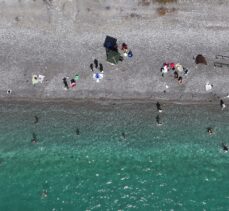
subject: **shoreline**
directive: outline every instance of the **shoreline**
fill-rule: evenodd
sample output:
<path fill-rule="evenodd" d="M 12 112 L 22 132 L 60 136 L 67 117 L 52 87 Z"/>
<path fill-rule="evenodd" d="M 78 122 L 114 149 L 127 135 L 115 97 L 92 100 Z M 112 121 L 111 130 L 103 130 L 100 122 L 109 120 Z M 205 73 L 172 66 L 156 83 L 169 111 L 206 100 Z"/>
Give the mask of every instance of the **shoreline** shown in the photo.
<path fill-rule="evenodd" d="M 0 101 L 71 102 L 81 102 L 90 101 L 108 104 L 113 101 L 117 103 L 130 102 L 153 102 L 157 101 L 184 104 L 217 104 L 220 98 L 228 100 L 226 97 L 229 93 L 229 73 L 227 67 L 213 67 L 217 55 L 229 55 L 224 41 L 229 39 L 229 29 L 228 25 L 229 17 L 226 7 L 228 1 L 201 3 L 197 0 L 195 4 L 186 2 L 162 5 L 165 7 L 165 14 L 158 14 L 158 4 L 143 5 L 133 1 L 126 4 L 110 0 L 103 3 L 93 3 L 89 1 L 69 2 L 66 6 L 63 0 L 57 0 L 47 8 L 44 2 L 5 3 L 5 7 L 1 9 L 2 13 L 0 32 L 0 75 L 2 79 L 0 86 Z M 133 53 L 133 58 L 128 58 L 114 66 L 107 63 L 106 54 L 103 44 L 107 35 L 117 38 L 119 47 L 124 41 Z M 179 73 L 183 78 L 182 85 L 177 82 L 171 72 L 166 73 L 163 78 L 160 70 L 163 64 L 172 62 L 188 69 L 188 74 Z M 92 75 L 99 69 L 92 72 L 89 67 L 96 58 L 103 66 L 104 72 L 103 79 L 97 84 Z M 64 91 L 63 78 L 67 77 L 69 82 L 77 73 L 79 77 L 75 87 L 68 91 Z M 199 54 L 203 55 L 207 61 L 207 65 L 200 64 L 196 65 L 193 57 Z M 34 86 L 31 81 L 33 75 L 45 75 L 44 81 Z M 212 92 L 206 92 L 206 83 L 212 84 Z M 11 94 L 7 95 L 7 90 L 12 90 Z"/>
<path fill-rule="evenodd" d="M 148 99 L 150 98 L 125 98 L 121 99 L 115 98 L 66 98 L 33 98 L 29 99 L 25 97 L 12 97 L 14 98 L 9 97 L 7 98 L 0 98 L 0 103 L 19 103 L 17 104 L 24 103 L 28 103 L 35 104 L 33 103 L 44 104 L 48 103 L 55 104 L 53 103 L 70 105 L 73 104 L 86 104 L 84 103 L 90 104 L 109 105 L 132 104 L 143 104 L 154 103 L 159 102 L 164 104 L 185 105 L 218 105 L 219 103 L 219 99 L 218 101 L 214 100 L 200 100 L 202 99 L 194 100 L 187 99 L 183 100 L 176 100 L 166 99 L 154 98 Z M 223 102 L 228 102 L 229 98 L 225 98 Z"/>

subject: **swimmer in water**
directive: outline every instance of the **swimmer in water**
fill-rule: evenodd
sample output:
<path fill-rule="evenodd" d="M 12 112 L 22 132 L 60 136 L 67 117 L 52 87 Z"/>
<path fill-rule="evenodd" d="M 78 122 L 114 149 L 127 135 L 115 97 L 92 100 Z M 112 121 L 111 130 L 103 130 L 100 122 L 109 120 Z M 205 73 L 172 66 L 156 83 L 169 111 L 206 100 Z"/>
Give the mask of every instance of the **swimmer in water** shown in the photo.
<path fill-rule="evenodd" d="M 121 132 L 123 133 L 121 135 L 124 140 L 126 140 L 126 136 L 125 132 Z"/>
<path fill-rule="evenodd" d="M 224 152 L 228 152 L 228 146 L 227 146 L 223 143 L 222 142 L 222 147 L 224 151 Z"/>
<path fill-rule="evenodd" d="M 208 126 L 207 131 L 209 134 L 210 135 L 214 134 L 213 133 L 213 130 L 210 126 L 209 128 Z"/>
<path fill-rule="evenodd" d="M 221 108 L 223 111 L 226 107 L 226 106 L 223 100 L 221 98 L 220 103 Z"/>
<path fill-rule="evenodd" d="M 156 105 L 158 112 L 162 113 L 160 112 L 162 112 L 161 106 L 159 102 L 157 102 Z"/>
<path fill-rule="evenodd" d="M 48 196 L 48 191 L 47 190 L 43 190 L 41 196 L 43 198 L 49 197 Z"/>
<path fill-rule="evenodd" d="M 162 125 L 161 121 L 160 123 L 160 118 L 158 114 L 156 117 L 156 122 L 158 126 Z"/>
<path fill-rule="evenodd" d="M 36 143 L 38 142 L 37 137 L 35 133 L 32 133 L 33 139 L 32 137 L 31 143 L 35 144 Z"/>
<path fill-rule="evenodd" d="M 80 135 L 80 132 L 78 128 L 76 130 L 76 134 L 77 136 Z"/>
<path fill-rule="evenodd" d="M 34 116 L 35 119 L 34 124 L 38 123 L 39 119 L 37 116 Z"/>

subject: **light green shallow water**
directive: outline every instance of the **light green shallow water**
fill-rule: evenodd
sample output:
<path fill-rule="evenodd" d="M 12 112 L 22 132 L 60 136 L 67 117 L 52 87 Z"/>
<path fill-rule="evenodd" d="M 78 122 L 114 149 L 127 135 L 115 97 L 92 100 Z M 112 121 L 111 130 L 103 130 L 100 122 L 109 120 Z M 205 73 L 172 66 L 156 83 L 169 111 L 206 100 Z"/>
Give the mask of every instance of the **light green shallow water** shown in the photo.
<path fill-rule="evenodd" d="M 8 104 L 4 103 L 1 107 L 0 130 L 0 188 L 0 210 L 140 210 L 229 210 L 229 153 L 222 152 L 220 145 L 222 141 L 229 145 L 229 114 L 226 110 L 222 112 L 218 106 L 164 105 L 164 112 L 160 115 L 163 125 L 158 127 L 154 121 L 157 114 L 154 104 L 149 104 L 97 105 L 93 104 L 86 106 L 79 104 L 68 106 L 49 104 L 36 105 L 32 104 Z M 36 133 L 39 140 L 37 144 L 31 144 L 32 132 Z M 214 127 L 215 135 L 209 136 L 205 130 L 209 126 Z M 40 116 L 38 124 L 34 124 L 34 115 Z M 126 135 L 126 141 L 120 136 L 123 131 Z M 81 131 L 78 137 L 75 132 L 76 127 Z M 47 197 L 41 194 L 47 190 Z"/>

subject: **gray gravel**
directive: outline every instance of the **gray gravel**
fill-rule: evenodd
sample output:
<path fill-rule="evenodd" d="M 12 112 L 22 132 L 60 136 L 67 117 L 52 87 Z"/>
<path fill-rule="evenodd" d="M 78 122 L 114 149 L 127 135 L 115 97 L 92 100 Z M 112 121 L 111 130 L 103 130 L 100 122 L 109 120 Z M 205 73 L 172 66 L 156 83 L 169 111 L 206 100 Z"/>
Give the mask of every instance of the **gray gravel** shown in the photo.
<path fill-rule="evenodd" d="M 35 98 L 50 99 L 64 98 L 81 99 L 90 98 L 129 99 L 155 99 L 178 100 L 215 100 L 219 97 L 226 97 L 229 93 L 229 67 L 214 68 L 213 63 L 217 54 L 229 55 L 229 24 L 228 1 L 210 1 L 206 0 L 180 1 L 176 4 L 169 4 L 161 5 L 153 1 L 147 6 L 142 6 L 141 1 L 129 0 L 67 0 L 46 1 L 40 0 L 10 0 L 4 1 L 0 0 L 0 76 L 1 80 L 0 87 L 0 98 Z M 107 63 L 103 44 L 106 34 L 116 37 L 119 43 L 126 42 L 133 52 L 134 58 L 125 58 L 123 62 L 113 67 Z M 179 63 L 189 69 L 189 74 L 184 77 L 184 82 L 181 86 L 173 78 L 171 73 L 162 77 L 160 71 L 161 66 L 165 61 Z M 104 65 L 104 78 L 99 84 L 92 79 L 92 73 L 89 66 L 95 57 Z M 61 78 L 67 76 L 72 78 L 75 74 L 79 74 L 80 78 L 75 88 L 65 91 Z M 46 76 L 44 83 L 33 86 L 31 82 L 32 74 L 42 74 Z M 195 65 L 193 57 L 200 53 L 208 60 L 208 65 Z M 206 92 L 204 84 L 208 81 L 214 85 L 212 92 Z M 161 7 L 166 8 L 167 14 L 160 16 L 157 11 Z M 8 89 L 12 89 L 12 95 L 7 94 Z M 165 88 L 166 83 L 170 88 Z"/>

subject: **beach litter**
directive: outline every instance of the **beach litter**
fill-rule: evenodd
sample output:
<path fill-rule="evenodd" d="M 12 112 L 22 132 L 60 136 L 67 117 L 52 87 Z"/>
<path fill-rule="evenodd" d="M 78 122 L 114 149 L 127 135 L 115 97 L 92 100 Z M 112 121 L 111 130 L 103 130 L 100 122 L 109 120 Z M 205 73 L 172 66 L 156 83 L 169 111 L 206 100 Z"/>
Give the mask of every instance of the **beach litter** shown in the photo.
<path fill-rule="evenodd" d="M 63 80 L 63 82 L 65 90 L 68 90 L 69 88 L 67 80 L 67 77 L 65 77 L 61 80 Z"/>

